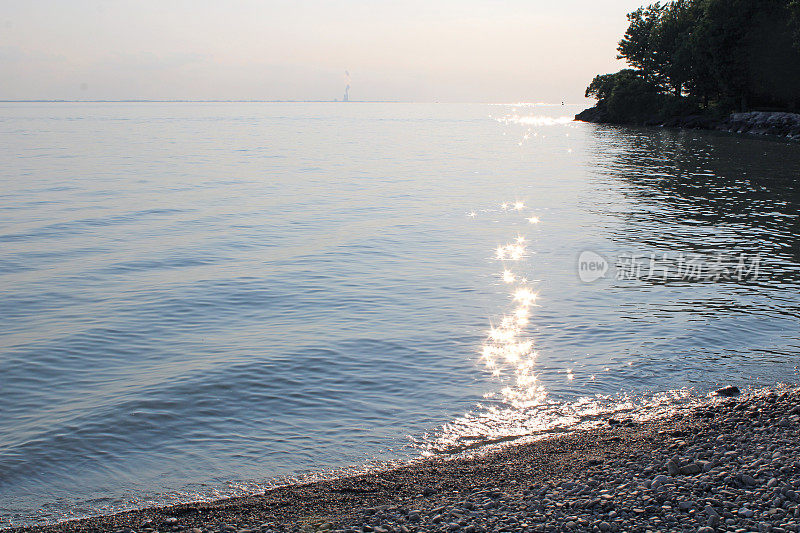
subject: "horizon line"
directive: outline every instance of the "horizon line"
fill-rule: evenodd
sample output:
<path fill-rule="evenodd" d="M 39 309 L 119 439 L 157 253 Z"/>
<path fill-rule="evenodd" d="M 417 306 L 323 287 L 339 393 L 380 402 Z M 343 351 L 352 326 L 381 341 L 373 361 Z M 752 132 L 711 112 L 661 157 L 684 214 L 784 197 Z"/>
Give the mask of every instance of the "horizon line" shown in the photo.
<path fill-rule="evenodd" d="M 289 100 L 273 99 L 269 100 L 249 99 L 132 99 L 0 99 L 0 103 L 340 103 L 344 104 L 353 103 L 397 103 L 420 104 L 473 104 L 496 105 L 524 106 L 541 105 L 553 106 L 582 105 L 577 103 L 539 102 L 489 102 L 467 101 L 422 101 L 400 100 L 323 100 L 319 99 L 297 100 Z"/>

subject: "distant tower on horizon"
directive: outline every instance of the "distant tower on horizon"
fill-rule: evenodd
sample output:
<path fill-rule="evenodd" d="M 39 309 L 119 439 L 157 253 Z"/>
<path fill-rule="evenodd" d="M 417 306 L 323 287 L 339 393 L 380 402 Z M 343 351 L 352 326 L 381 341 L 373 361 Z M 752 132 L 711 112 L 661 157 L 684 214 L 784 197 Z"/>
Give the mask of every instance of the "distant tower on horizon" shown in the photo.
<path fill-rule="evenodd" d="M 342 102 L 349 102 L 349 98 L 350 82 L 351 80 L 350 75 L 348 70 L 345 70 L 345 83 L 346 85 L 344 94 Z"/>

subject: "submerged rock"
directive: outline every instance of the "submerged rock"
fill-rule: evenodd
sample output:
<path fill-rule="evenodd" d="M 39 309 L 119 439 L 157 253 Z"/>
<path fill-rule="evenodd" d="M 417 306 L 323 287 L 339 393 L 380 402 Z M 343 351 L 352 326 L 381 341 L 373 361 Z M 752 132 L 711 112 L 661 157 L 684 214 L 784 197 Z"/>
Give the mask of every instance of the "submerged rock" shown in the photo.
<path fill-rule="evenodd" d="M 729 386 L 716 390 L 715 392 L 716 395 L 726 397 L 731 397 L 736 396 L 740 394 L 740 390 L 735 386 Z"/>

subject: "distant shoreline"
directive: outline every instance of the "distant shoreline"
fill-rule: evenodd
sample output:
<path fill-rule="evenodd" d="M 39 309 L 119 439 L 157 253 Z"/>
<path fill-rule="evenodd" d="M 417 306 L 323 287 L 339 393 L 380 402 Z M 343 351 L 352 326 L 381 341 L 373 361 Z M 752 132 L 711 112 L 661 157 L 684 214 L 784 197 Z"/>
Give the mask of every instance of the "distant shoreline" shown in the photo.
<path fill-rule="evenodd" d="M 432 104 L 455 105 L 481 105 L 519 107 L 554 107 L 577 106 L 582 104 L 570 103 L 566 104 L 554 102 L 499 102 L 419 101 L 391 100 L 350 100 L 346 102 L 341 100 L 220 100 L 199 100 L 187 99 L 165 100 L 133 99 L 111 100 L 45 99 L 30 99 L 26 100 L 0 99 L 0 103 L 339 103 L 343 104 L 354 103 L 385 103 L 408 104 L 420 104 L 425 105 Z"/>
<path fill-rule="evenodd" d="M 800 388 L 776 387 L 735 397 L 712 396 L 689 406 L 678 406 L 668 416 L 654 419 L 607 419 L 602 427 L 509 447 L 478 457 L 422 460 L 400 468 L 271 489 L 262 494 L 203 503 L 189 503 L 160 508 L 149 508 L 43 526 L 7 529 L 11 532 L 45 531 L 52 533 L 110 531 L 141 532 L 168 531 L 242 533 L 289 531 L 409 532 L 414 531 L 554 531 L 558 530 L 605 531 L 688 528 L 712 533 L 718 525 L 755 530 L 763 523 L 797 532 L 800 518 L 800 460 Z M 726 393 L 735 394 L 739 391 L 729 387 Z"/>
<path fill-rule="evenodd" d="M 165 100 L 133 99 L 109 100 L 81 100 L 59 99 L 34 99 L 32 100 L 0 100 L 0 103 L 340 103 L 344 104 L 351 103 L 416 103 L 418 102 L 387 100 L 351 100 L 347 101 L 335 100 L 197 100 L 187 99 Z"/>

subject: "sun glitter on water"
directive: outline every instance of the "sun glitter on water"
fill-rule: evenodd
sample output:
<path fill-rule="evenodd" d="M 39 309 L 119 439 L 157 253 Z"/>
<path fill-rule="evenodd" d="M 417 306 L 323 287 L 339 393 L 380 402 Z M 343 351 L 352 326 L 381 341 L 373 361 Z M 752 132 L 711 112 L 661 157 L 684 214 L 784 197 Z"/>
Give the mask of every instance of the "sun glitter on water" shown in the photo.
<path fill-rule="evenodd" d="M 514 270 L 523 271 L 528 265 L 524 260 L 530 256 L 527 247 L 527 237 L 518 233 L 511 243 L 497 245 L 493 260 L 501 262 L 503 269 L 500 276 L 504 283 L 512 285 L 513 289 L 510 294 L 512 308 L 504 315 L 493 320 L 481 350 L 481 363 L 493 376 L 510 378 L 512 383 L 503 388 L 501 393 L 505 402 L 516 407 L 527 407 L 544 399 L 545 391 L 538 382 L 534 371 L 537 354 L 532 339 L 528 337 L 525 328 L 529 323 L 538 296 L 533 288 L 529 286 L 527 277 L 518 275 Z M 525 207 L 525 203 L 518 200 L 514 202 L 503 202 L 500 208 L 510 213 L 522 211 Z M 515 262 L 514 269 L 507 265 L 507 262 Z"/>
<path fill-rule="evenodd" d="M 502 385 L 496 391 L 485 395 L 488 404 L 480 404 L 462 416 L 444 425 L 434 440 L 423 441 L 428 451 L 453 453 L 501 441 L 514 436 L 542 431 L 552 423 L 554 416 L 540 416 L 536 414 L 546 403 L 546 393 L 536 374 L 537 351 L 527 329 L 531 323 L 538 305 L 538 295 L 534 286 L 528 281 L 530 266 L 529 238 L 517 232 L 508 242 L 497 245 L 490 260 L 501 267 L 497 275 L 507 289 L 508 300 L 505 313 L 490 319 L 490 325 L 480 349 L 478 364 Z M 505 216 L 511 218 L 511 224 L 518 227 L 529 219 L 522 212 L 526 207 L 524 202 L 516 200 L 499 204 Z"/>
<path fill-rule="evenodd" d="M 504 312 L 490 318 L 486 336 L 479 348 L 478 365 L 497 383 L 474 408 L 442 425 L 433 436 L 426 436 L 418 441 L 425 455 L 469 453 L 492 447 L 572 430 L 602 424 L 605 416 L 624 414 L 629 417 L 637 407 L 657 408 L 652 413 L 664 412 L 675 401 L 684 401 L 688 396 L 686 391 L 673 391 L 635 399 L 627 395 L 609 396 L 584 396 L 565 402 L 549 397 L 539 378 L 537 361 L 539 357 L 530 329 L 536 322 L 537 310 L 540 306 L 536 283 L 530 274 L 536 243 L 535 235 L 525 235 L 517 231 L 524 227 L 533 230 L 528 224 L 539 224 L 540 218 L 528 210 L 522 201 L 498 203 L 502 213 L 502 221 L 515 230 L 508 241 L 497 244 L 488 260 L 498 268 L 494 282 L 504 289 Z M 584 378 L 590 384 L 603 379 L 600 375 L 583 376 L 572 364 L 559 372 L 565 386 L 579 388 Z"/>

